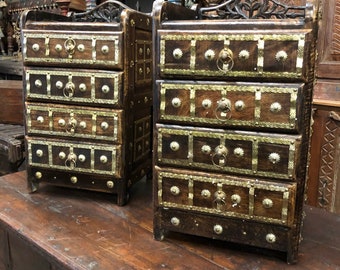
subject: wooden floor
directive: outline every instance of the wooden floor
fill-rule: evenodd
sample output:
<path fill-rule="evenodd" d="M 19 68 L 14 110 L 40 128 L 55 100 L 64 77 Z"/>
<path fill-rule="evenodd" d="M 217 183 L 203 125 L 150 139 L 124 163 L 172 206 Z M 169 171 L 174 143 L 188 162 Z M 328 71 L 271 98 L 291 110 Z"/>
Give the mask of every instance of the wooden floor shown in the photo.
<path fill-rule="evenodd" d="M 140 181 L 131 191 L 129 203 L 124 208 L 114 205 L 112 195 L 47 186 L 42 186 L 37 193 L 29 194 L 26 188 L 25 172 L 17 173 L 0 177 L 0 270 L 10 269 L 21 270 L 92 269 L 96 270 L 129 269 L 236 269 L 262 270 L 299 269 L 317 270 L 340 269 L 340 217 L 315 208 L 306 207 L 306 215 L 303 232 L 304 239 L 301 244 L 298 264 L 289 266 L 280 258 L 224 242 L 187 235 L 172 233 L 163 241 L 159 242 L 153 239 L 152 228 L 152 214 L 151 181 Z"/>

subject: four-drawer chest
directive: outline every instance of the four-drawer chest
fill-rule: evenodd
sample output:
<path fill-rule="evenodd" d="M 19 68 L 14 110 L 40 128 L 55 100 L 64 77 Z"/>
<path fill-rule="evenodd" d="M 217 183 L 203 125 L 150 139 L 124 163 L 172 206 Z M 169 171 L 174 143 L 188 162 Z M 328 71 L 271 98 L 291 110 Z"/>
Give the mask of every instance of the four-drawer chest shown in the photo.
<path fill-rule="evenodd" d="M 117 205 L 124 205 L 128 198 L 128 191 L 132 184 L 147 175 L 151 175 L 152 97 L 152 53 L 151 16 L 131 9 L 117 1 L 107 1 L 91 11 L 64 16 L 38 11 L 23 12 L 21 37 L 24 68 L 24 77 L 26 129 L 27 167 L 29 187 L 35 192 L 40 182 L 72 188 L 80 188 L 117 194 Z"/>
<path fill-rule="evenodd" d="M 154 5 L 154 147 L 154 237 L 161 241 L 168 231 L 173 231 L 233 242 L 270 250 L 283 254 L 289 264 L 296 262 L 303 214 L 302 210 L 307 166 L 312 92 L 313 88 L 317 9 L 310 1 L 294 6 L 274 1 L 210 1 L 206 0 L 187 7 L 166 2 L 159 2 Z"/>

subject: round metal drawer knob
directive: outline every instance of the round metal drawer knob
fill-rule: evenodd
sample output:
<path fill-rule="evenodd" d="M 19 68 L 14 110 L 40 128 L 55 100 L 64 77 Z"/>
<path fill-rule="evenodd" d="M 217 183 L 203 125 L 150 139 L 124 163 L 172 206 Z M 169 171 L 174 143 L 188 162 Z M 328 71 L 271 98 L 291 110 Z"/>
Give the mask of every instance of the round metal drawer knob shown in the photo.
<path fill-rule="evenodd" d="M 215 58 L 215 54 L 214 50 L 210 49 L 206 51 L 205 54 L 205 59 L 209 61 L 211 61 Z"/>
<path fill-rule="evenodd" d="M 173 151 L 178 151 L 180 147 L 179 143 L 175 141 L 174 141 L 170 143 L 170 149 Z"/>
<path fill-rule="evenodd" d="M 32 49 L 34 52 L 38 52 L 40 48 L 39 44 L 36 43 L 32 45 Z"/>
<path fill-rule="evenodd" d="M 81 83 L 79 86 L 80 93 L 81 92 L 85 92 L 87 88 L 85 83 Z"/>
<path fill-rule="evenodd" d="M 201 191 L 201 196 L 204 198 L 210 198 L 211 196 L 211 192 L 209 190 L 205 189 Z"/>
<path fill-rule="evenodd" d="M 237 194 L 233 194 L 231 197 L 231 200 L 233 204 L 239 204 L 241 201 L 241 196 Z"/>
<path fill-rule="evenodd" d="M 282 50 L 277 52 L 275 57 L 278 62 L 283 62 L 287 60 L 288 56 L 288 54 L 284 51 Z"/>
<path fill-rule="evenodd" d="M 110 91 L 110 87 L 107 85 L 103 85 L 101 90 L 102 90 L 103 93 L 106 94 Z"/>
<path fill-rule="evenodd" d="M 62 89 L 63 87 L 63 83 L 61 81 L 57 81 L 56 84 L 56 88 L 58 89 Z"/>
<path fill-rule="evenodd" d="M 103 54 L 108 54 L 109 52 L 109 47 L 107 45 L 103 45 L 105 46 L 102 46 L 101 51 Z"/>
<path fill-rule="evenodd" d="M 79 181 L 78 180 L 76 176 L 72 176 L 70 179 L 71 183 L 75 184 Z"/>
<path fill-rule="evenodd" d="M 281 111 L 282 109 L 282 107 L 280 103 L 276 102 L 275 102 L 273 103 L 272 103 L 270 107 L 270 111 L 273 113 L 277 113 Z"/>
<path fill-rule="evenodd" d="M 58 121 L 58 125 L 62 127 L 64 127 L 66 125 L 66 121 L 63 119 L 59 119 Z"/>
<path fill-rule="evenodd" d="M 103 130 L 107 130 L 109 128 L 109 124 L 106 122 L 102 122 L 101 125 L 100 125 Z"/>
<path fill-rule="evenodd" d="M 43 150 L 39 149 L 36 151 L 36 155 L 39 157 L 42 157 L 44 153 L 43 154 Z"/>
<path fill-rule="evenodd" d="M 42 86 L 42 81 L 38 79 L 35 81 L 35 86 L 39 88 L 43 87 Z"/>
<path fill-rule="evenodd" d="M 245 105 L 244 101 L 240 100 L 239 100 L 235 102 L 235 109 L 236 111 L 240 111 L 244 110 L 245 106 Z"/>
<path fill-rule="evenodd" d="M 209 99 L 204 99 L 202 102 L 202 107 L 206 109 L 207 109 L 211 108 L 212 104 L 212 101 Z"/>
<path fill-rule="evenodd" d="M 104 155 L 100 156 L 100 161 L 102 164 L 106 164 L 108 162 L 108 158 Z"/>
<path fill-rule="evenodd" d="M 216 234 L 222 234 L 223 232 L 223 227 L 220 225 L 214 225 L 214 228 L 213 229 Z"/>
<path fill-rule="evenodd" d="M 86 159 L 85 155 L 81 154 L 78 156 L 78 160 L 81 162 L 85 162 L 86 160 Z"/>
<path fill-rule="evenodd" d="M 275 243 L 276 241 L 276 236 L 274 234 L 270 233 L 266 235 L 266 241 L 269 243 Z"/>
<path fill-rule="evenodd" d="M 211 148 L 209 145 L 203 145 L 201 149 L 202 153 L 206 154 L 210 154 L 212 149 Z"/>
<path fill-rule="evenodd" d="M 273 201 L 271 199 L 267 198 L 265 198 L 262 202 L 262 206 L 263 204 L 264 208 L 268 208 L 266 209 L 271 208 L 273 207 Z"/>
<path fill-rule="evenodd" d="M 179 226 L 180 224 L 180 220 L 176 217 L 172 217 L 171 220 L 171 224 L 175 226 Z"/>
<path fill-rule="evenodd" d="M 244 155 L 244 150 L 242 148 L 238 147 L 234 149 L 234 155 L 237 157 L 243 157 Z"/>
<path fill-rule="evenodd" d="M 37 179 L 41 179 L 42 177 L 42 173 L 38 171 L 38 172 L 35 173 L 35 178 Z"/>
<path fill-rule="evenodd" d="M 183 53 L 181 49 L 179 48 L 177 48 L 173 50 L 173 57 L 178 60 L 179 59 L 181 59 L 183 55 Z"/>
<path fill-rule="evenodd" d="M 77 47 L 78 51 L 83 52 L 85 51 L 85 47 L 84 44 L 79 44 Z"/>
<path fill-rule="evenodd" d="M 250 55 L 249 51 L 247 50 L 241 50 L 238 57 L 239 57 L 239 59 L 244 61 L 249 59 Z"/>
<path fill-rule="evenodd" d="M 172 186 L 170 189 L 171 194 L 176 196 L 180 194 L 180 188 L 176 186 Z"/>
<path fill-rule="evenodd" d="M 268 158 L 269 160 L 272 164 L 276 164 L 280 162 L 280 155 L 277 153 L 271 153 Z"/>
<path fill-rule="evenodd" d="M 44 117 L 42 116 L 38 116 L 37 119 L 38 124 L 39 123 L 43 123 L 44 121 Z"/>
<path fill-rule="evenodd" d="M 61 160 L 63 160 L 67 157 L 66 156 L 65 152 L 60 152 L 59 155 L 58 155 Z"/>
<path fill-rule="evenodd" d="M 177 97 L 175 98 L 173 98 L 172 101 L 172 106 L 176 108 L 180 107 L 181 105 L 181 100 Z"/>
<path fill-rule="evenodd" d="M 112 181 L 107 181 L 107 187 L 111 189 L 114 187 L 114 182 Z"/>
<path fill-rule="evenodd" d="M 56 44 L 55 49 L 57 52 L 61 52 L 63 48 L 61 44 Z"/>

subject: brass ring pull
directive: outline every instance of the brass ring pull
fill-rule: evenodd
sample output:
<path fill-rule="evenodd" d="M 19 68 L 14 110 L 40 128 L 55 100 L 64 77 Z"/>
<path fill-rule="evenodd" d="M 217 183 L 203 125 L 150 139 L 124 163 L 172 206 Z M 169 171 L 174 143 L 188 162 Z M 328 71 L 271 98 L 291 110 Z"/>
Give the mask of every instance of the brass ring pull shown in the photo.
<path fill-rule="evenodd" d="M 226 164 L 228 152 L 228 150 L 224 145 L 220 145 L 215 148 L 215 152 L 212 156 L 212 161 L 213 165 L 217 166 L 218 167 L 224 167 Z"/>
<path fill-rule="evenodd" d="M 65 166 L 71 169 L 77 168 L 76 167 L 76 163 L 77 157 L 74 153 L 70 153 L 67 158 L 65 162 Z"/>
<path fill-rule="evenodd" d="M 75 132 L 75 130 L 77 126 L 77 120 L 72 117 L 69 120 L 69 121 L 66 127 L 66 132 L 72 134 L 76 133 Z"/>
<path fill-rule="evenodd" d="M 217 208 L 219 208 L 225 205 L 226 203 L 226 193 L 220 190 L 214 193 L 214 203 L 216 204 Z"/>
<path fill-rule="evenodd" d="M 229 99 L 223 98 L 222 99 L 218 101 L 218 104 L 215 110 L 215 116 L 218 120 L 222 121 L 226 121 L 230 119 L 232 115 L 231 112 L 231 102 Z"/>
<path fill-rule="evenodd" d="M 76 46 L 76 42 L 73 40 L 75 39 L 69 38 L 64 42 L 64 47 L 68 54 L 70 55 L 74 54 Z"/>
<path fill-rule="evenodd" d="M 229 48 L 224 48 L 219 54 L 216 64 L 218 69 L 223 72 L 227 72 L 231 70 L 234 66 L 233 53 Z"/>
<path fill-rule="evenodd" d="M 63 95 L 68 98 L 70 98 L 74 96 L 75 88 L 75 86 L 73 82 L 68 82 L 63 90 Z"/>

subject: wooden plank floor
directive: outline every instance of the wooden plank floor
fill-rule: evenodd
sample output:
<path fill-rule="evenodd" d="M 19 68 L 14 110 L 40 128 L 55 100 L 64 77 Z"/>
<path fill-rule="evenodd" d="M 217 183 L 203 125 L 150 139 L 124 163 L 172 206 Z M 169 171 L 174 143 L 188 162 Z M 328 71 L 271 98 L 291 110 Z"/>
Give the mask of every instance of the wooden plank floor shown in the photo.
<path fill-rule="evenodd" d="M 128 205 L 121 207 L 115 206 L 112 195 L 78 190 L 65 189 L 51 186 L 43 186 L 35 194 L 29 194 L 26 187 L 25 171 L 0 177 L 0 239 L 1 243 L 0 260 L 0 270 L 12 269 L 16 270 L 81 269 L 109 270 L 114 269 L 252 269 L 260 269 L 306 269 L 311 270 L 340 269 L 340 216 L 328 213 L 316 208 L 306 207 L 306 215 L 303 232 L 304 239 L 301 244 L 298 264 L 289 266 L 282 260 L 274 256 L 253 251 L 224 242 L 187 235 L 171 233 L 162 243 L 153 239 L 152 228 L 153 217 L 151 191 L 151 181 L 142 181 L 133 187 Z"/>

